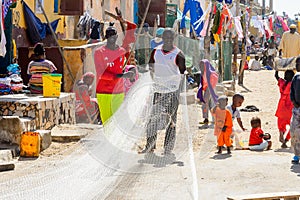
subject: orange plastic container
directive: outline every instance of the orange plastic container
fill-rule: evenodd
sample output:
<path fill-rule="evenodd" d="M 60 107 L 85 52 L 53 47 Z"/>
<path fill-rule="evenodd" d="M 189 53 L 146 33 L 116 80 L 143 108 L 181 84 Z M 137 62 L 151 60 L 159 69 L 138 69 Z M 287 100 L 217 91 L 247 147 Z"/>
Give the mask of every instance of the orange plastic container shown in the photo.
<path fill-rule="evenodd" d="M 21 136 L 20 149 L 20 156 L 23 157 L 38 157 L 40 152 L 40 134 L 37 132 L 23 132 Z"/>

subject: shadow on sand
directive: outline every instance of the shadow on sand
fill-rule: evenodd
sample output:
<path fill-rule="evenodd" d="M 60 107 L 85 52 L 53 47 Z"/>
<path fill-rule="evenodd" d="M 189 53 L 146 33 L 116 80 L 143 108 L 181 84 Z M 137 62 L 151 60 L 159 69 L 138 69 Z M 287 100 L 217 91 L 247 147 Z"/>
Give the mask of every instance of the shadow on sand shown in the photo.
<path fill-rule="evenodd" d="M 216 155 L 212 156 L 214 157 L 210 157 L 210 159 L 219 160 L 226 159 L 232 157 L 232 155 L 230 154 L 218 154 Z"/>
<path fill-rule="evenodd" d="M 161 156 L 159 156 L 154 153 L 147 153 L 146 155 L 145 153 L 144 159 L 138 161 L 138 163 L 147 164 L 153 164 L 153 167 L 159 168 L 166 167 L 166 165 L 176 164 L 176 165 L 180 166 L 184 166 L 184 162 L 180 161 L 176 161 L 176 157 L 173 153 Z"/>
<path fill-rule="evenodd" d="M 239 93 L 244 93 L 253 92 L 245 86 L 244 85 L 240 85 L 240 87 L 241 87 L 245 90 L 243 90 Z"/>
<path fill-rule="evenodd" d="M 291 148 L 277 148 L 279 149 L 275 149 L 274 152 L 279 152 L 288 153 L 292 153 L 292 152 Z"/>
<path fill-rule="evenodd" d="M 291 169 L 290 167 L 291 171 L 292 172 L 293 172 L 297 174 L 297 176 L 299 176 L 300 178 L 300 164 L 292 164 Z"/>

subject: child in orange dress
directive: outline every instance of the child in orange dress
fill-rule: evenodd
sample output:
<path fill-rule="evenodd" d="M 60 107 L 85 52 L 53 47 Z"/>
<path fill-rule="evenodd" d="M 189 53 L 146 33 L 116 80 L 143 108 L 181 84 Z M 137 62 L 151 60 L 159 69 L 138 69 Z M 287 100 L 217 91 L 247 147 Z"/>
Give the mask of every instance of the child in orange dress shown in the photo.
<path fill-rule="evenodd" d="M 232 144 L 230 137 L 230 136 L 232 132 L 232 125 L 233 127 L 232 121 L 232 117 L 230 112 L 226 107 L 226 106 L 228 102 L 228 98 L 225 96 L 220 96 L 218 99 L 217 106 L 212 109 L 212 116 L 213 114 L 215 120 L 214 133 L 217 136 L 218 150 L 217 154 L 221 154 L 223 145 L 225 144 L 227 148 L 227 153 L 231 155 L 231 151 L 230 148 Z"/>
<path fill-rule="evenodd" d="M 282 144 L 281 147 L 283 148 L 287 148 L 286 142 L 287 143 L 290 139 L 290 132 L 289 130 L 285 138 L 284 139 L 284 135 L 286 131 L 286 126 L 291 124 L 290 123 L 292 115 L 293 103 L 291 102 L 290 95 L 291 82 L 293 78 L 294 74 L 294 70 L 286 70 L 284 74 L 284 79 L 280 78 L 278 74 L 278 71 L 275 72 L 275 78 L 277 79 L 280 92 L 280 97 L 275 115 L 278 118 L 277 123 L 280 135 L 279 136 L 279 140 Z"/>

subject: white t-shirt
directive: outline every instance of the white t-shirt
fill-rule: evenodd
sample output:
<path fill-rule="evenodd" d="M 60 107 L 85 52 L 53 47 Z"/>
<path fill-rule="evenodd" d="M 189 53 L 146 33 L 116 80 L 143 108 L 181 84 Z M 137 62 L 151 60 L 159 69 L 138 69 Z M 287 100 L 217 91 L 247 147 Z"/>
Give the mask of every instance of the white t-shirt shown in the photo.
<path fill-rule="evenodd" d="M 162 49 L 162 45 L 157 47 L 154 56 L 155 63 L 154 64 L 154 88 L 156 92 L 162 93 L 166 93 L 173 92 L 179 89 L 180 82 L 181 80 L 181 76 L 180 71 L 176 63 L 176 58 L 180 51 L 177 47 L 173 47 L 175 48 L 169 52 L 165 53 Z"/>
<path fill-rule="evenodd" d="M 250 68 L 252 70 L 261 70 L 261 66 L 262 67 L 259 61 L 255 60 L 253 60 L 251 65 Z"/>
<path fill-rule="evenodd" d="M 227 105 L 226 108 L 231 112 L 232 116 L 232 120 L 234 120 L 236 118 L 241 118 L 239 109 L 237 107 L 233 113 L 232 105 Z"/>

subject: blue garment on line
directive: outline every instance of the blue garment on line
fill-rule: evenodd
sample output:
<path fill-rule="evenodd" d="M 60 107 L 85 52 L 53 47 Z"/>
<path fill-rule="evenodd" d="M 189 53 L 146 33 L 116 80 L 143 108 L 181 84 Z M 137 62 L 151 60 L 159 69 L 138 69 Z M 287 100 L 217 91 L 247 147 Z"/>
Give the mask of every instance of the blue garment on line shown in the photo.
<path fill-rule="evenodd" d="M 225 0 L 225 3 L 228 4 L 232 4 L 232 0 Z M 218 0 L 218 2 L 222 3 L 224 1 L 222 0 Z"/>
<path fill-rule="evenodd" d="M 182 18 L 180 26 L 181 30 L 182 28 L 186 28 L 185 25 L 185 18 L 188 11 L 190 11 L 191 24 L 190 31 L 191 32 L 193 31 L 192 28 L 193 27 L 197 36 L 199 36 L 201 31 L 202 30 L 204 25 L 204 21 L 203 20 L 199 26 L 197 25 L 199 24 L 193 24 L 196 22 L 201 18 L 203 14 L 203 10 L 202 9 L 199 1 L 195 0 L 186 0 L 184 5 L 184 9 L 182 14 Z"/>
<path fill-rule="evenodd" d="M 51 31 L 47 23 L 42 23 L 40 19 L 35 15 L 27 4 L 23 1 L 24 16 L 28 34 L 30 41 L 34 44 L 38 42 L 39 42 L 46 37 L 46 34 L 50 34 L 52 32 Z M 56 30 L 58 23 L 60 19 L 57 19 L 49 23 L 54 31 Z"/>

